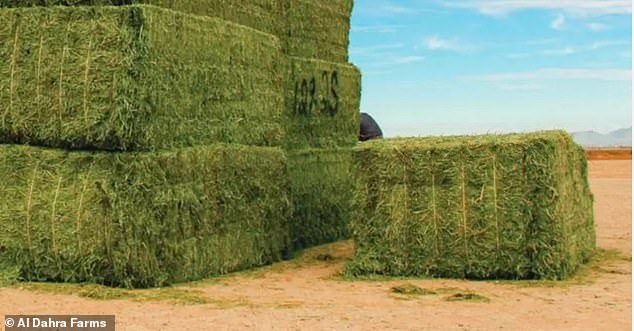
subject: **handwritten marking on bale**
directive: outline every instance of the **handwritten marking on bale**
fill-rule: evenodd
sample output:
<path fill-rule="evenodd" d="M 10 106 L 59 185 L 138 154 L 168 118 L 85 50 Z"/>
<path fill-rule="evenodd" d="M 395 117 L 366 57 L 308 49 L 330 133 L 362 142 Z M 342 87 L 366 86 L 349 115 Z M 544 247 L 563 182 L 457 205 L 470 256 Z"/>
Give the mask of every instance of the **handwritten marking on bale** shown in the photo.
<path fill-rule="evenodd" d="M 318 82 L 315 76 L 308 78 L 303 78 L 295 80 L 294 99 L 294 103 L 295 115 L 309 116 L 317 113 L 323 115 L 329 115 L 333 117 L 340 111 L 340 102 L 338 93 L 339 85 L 338 73 L 336 70 L 332 71 L 324 70 L 321 75 L 321 79 Z M 325 91 L 323 92 L 318 95 L 318 91 Z"/>
<path fill-rule="evenodd" d="M 327 149 L 354 146 L 358 140 L 361 85 L 361 76 L 359 70 L 353 65 L 290 57 L 288 64 L 286 86 L 286 101 L 284 121 L 284 126 L 286 134 L 285 145 L 288 149 L 297 150 L 309 148 L 323 148 Z"/>

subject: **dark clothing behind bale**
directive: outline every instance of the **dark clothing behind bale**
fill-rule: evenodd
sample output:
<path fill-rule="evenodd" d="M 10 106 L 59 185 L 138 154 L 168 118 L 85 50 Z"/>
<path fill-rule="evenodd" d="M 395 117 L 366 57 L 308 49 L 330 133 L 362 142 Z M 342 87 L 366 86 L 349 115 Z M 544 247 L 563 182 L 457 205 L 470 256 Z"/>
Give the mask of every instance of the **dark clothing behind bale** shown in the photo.
<path fill-rule="evenodd" d="M 361 115 L 359 141 L 365 141 L 373 139 L 380 139 L 384 137 L 382 131 L 377 123 L 369 114 L 365 113 L 361 113 Z"/>

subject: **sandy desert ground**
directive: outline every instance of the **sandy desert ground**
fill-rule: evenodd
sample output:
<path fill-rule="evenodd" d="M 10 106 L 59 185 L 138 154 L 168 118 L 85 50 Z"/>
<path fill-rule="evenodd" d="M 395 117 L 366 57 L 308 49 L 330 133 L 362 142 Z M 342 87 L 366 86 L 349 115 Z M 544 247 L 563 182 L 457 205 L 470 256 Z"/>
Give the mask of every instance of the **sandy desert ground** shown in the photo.
<path fill-rule="evenodd" d="M 632 275 L 631 256 L 632 245 L 631 230 L 631 160 L 592 161 L 590 167 L 591 186 L 596 198 L 596 216 L 599 252 L 591 263 L 583 267 L 573 279 L 565 282 L 478 282 L 453 280 L 383 280 L 349 281 L 338 276 L 346 259 L 352 252 L 352 242 L 342 242 L 307 251 L 297 259 L 250 272 L 184 285 L 169 289 L 136 291 L 112 290 L 88 285 L 10 284 L 0 289 L 0 316 L 8 314 L 115 314 L 117 319 L 117 330 L 233 330 L 242 329 L 275 330 L 525 330 L 631 330 Z M 396 294 L 392 288 L 411 284 L 423 290 L 422 294 Z"/>

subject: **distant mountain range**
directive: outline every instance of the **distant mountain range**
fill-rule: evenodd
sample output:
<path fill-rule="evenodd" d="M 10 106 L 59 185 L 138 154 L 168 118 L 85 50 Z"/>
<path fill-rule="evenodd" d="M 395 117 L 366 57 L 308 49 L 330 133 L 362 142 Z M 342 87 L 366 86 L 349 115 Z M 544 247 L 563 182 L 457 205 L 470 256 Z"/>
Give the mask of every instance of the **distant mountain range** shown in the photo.
<path fill-rule="evenodd" d="M 632 147 L 632 127 L 629 128 L 617 130 L 607 134 L 603 134 L 593 131 L 578 132 L 572 133 L 573 137 L 577 143 L 585 147 Z"/>

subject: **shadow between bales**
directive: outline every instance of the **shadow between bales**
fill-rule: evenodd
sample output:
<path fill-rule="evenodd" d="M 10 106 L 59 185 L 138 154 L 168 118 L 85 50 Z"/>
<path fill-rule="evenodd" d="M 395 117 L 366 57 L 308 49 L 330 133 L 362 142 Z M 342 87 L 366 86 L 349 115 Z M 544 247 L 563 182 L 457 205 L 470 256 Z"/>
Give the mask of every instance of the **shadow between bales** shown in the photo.
<path fill-rule="evenodd" d="M 241 279 L 260 279 L 290 271 L 322 266 L 342 266 L 352 256 L 353 248 L 352 240 L 348 240 L 314 247 L 298 251 L 293 254 L 290 259 L 254 269 L 237 272 L 232 273 L 213 278 L 187 283 L 187 287 L 204 287 L 219 284 L 230 286 L 237 281 Z M 334 277 L 339 277 L 337 272 Z M 332 279 L 336 281 L 342 279 Z"/>

